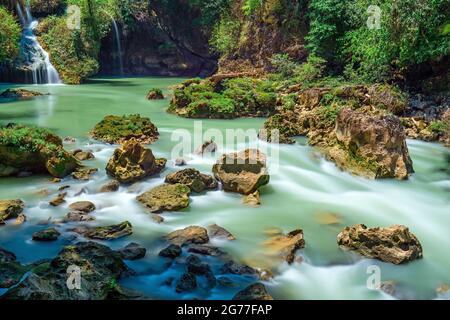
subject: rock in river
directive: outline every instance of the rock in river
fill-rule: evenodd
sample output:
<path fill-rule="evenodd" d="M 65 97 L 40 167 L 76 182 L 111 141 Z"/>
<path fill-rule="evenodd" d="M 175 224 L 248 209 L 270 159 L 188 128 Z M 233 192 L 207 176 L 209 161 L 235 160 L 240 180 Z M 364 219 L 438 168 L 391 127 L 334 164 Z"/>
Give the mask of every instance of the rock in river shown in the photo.
<path fill-rule="evenodd" d="M 127 236 L 132 234 L 132 226 L 130 222 L 126 221 L 116 225 L 105 226 L 101 227 L 84 227 L 86 226 L 76 228 L 71 230 L 72 231 L 81 234 L 87 238 L 93 239 L 104 240 L 112 240 Z"/>
<path fill-rule="evenodd" d="M 0 221 L 2 221 L 10 219 L 17 218 L 20 213 L 22 213 L 23 209 L 24 209 L 25 205 L 23 201 L 19 199 L 15 199 L 17 200 L 0 200 Z"/>
<path fill-rule="evenodd" d="M 423 257 L 422 247 L 415 235 L 411 233 L 407 227 L 400 225 L 395 225 L 385 228 L 369 228 L 361 224 L 350 227 L 346 227 L 337 237 L 338 244 L 343 247 L 357 252 L 369 258 L 373 258 L 388 262 L 395 264 L 402 264 Z"/>
<path fill-rule="evenodd" d="M 85 213 L 89 213 L 95 210 L 96 208 L 94 204 L 92 202 L 88 201 L 77 201 L 79 202 L 75 202 L 69 205 L 69 207 L 71 210 Z"/>
<path fill-rule="evenodd" d="M 237 192 L 246 195 L 250 194 L 258 190 L 258 188 L 268 183 L 269 181 L 269 175 L 266 166 L 266 156 L 258 150 L 254 149 L 248 149 L 241 152 L 227 154 L 223 155 L 217 163 L 213 167 L 213 171 L 215 178 L 221 182 L 224 190 L 231 192 Z"/>
<path fill-rule="evenodd" d="M 294 262 L 295 254 L 298 249 L 304 248 L 305 242 L 303 234 L 303 230 L 299 229 L 292 231 L 285 235 L 277 235 L 270 238 L 264 242 L 264 246 L 267 251 L 266 253 L 271 256 L 277 256 L 281 258 L 290 264 Z"/>
<path fill-rule="evenodd" d="M 233 298 L 233 300 L 273 300 L 273 298 L 267 291 L 264 285 L 260 283 L 256 283 L 247 287 L 243 290 L 237 293 Z"/>
<path fill-rule="evenodd" d="M 157 88 L 152 88 L 154 89 L 150 89 L 146 97 L 147 100 L 160 100 L 164 99 L 164 96 L 162 90 Z"/>
<path fill-rule="evenodd" d="M 117 252 L 121 255 L 122 259 L 127 260 L 135 260 L 142 259 L 146 254 L 146 248 L 145 248 L 140 245 L 136 243 L 131 243 L 119 250 Z"/>
<path fill-rule="evenodd" d="M 191 226 L 186 228 L 174 231 L 166 235 L 165 239 L 174 244 L 180 246 L 187 244 L 203 244 L 208 242 L 209 238 L 206 229 L 202 227 L 196 226 Z"/>
<path fill-rule="evenodd" d="M 36 270 L 31 272 L 28 277 L 18 285 L 8 290 L 2 297 L 3 299 L 22 300 L 105 300 L 115 295 L 120 286 L 116 283 L 119 279 L 128 275 L 130 271 L 118 254 L 106 246 L 93 242 L 81 242 L 74 245 L 64 247 L 57 257 L 46 263 Z M 78 285 L 74 282 L 68 282 L 68 274 L 78 271 L 78 269 L 82 276 L 79 290 L 67 285 L 68 283 L 73 286 Z"/>
<path fill-rule="evenodd" d="M 165 184 L 154 188 L 138 196 L 137 200 L 143 204 L 150 212 L 157 213 L 165 211 L 177 211 L 185 208 L 189 206 L 189 199 L 190 189 L 186 186 L 182 184 Z"/>
<path fill-rule="evenodd" d="M 216 224 L 211 224 L 213 225 L 208 226 L 208 231 L 211 237 L 222 238 L 229 240 L 234 240 L 236 239 L 229 231 L 222 227 Z"/>
<path fill-rule="evenodd" d="M 213 190 L 217 188 L 217 182 L 212 176 L 201 173 L 197 170 L 192 168 L 181 170 L 166 176 L 165 181 L 166 183 L 173 184 L 179 183 L 188 186 L 192 192 L 197 192 L 197 193 L 201 192 L 205 190 Z"/>
<path fill-rule="evenodd" d="M 43 94 L 39 92 L 24 89 L 16 88 L 11 88 L 13 89 L 8 89 L 3 92 L 0 94 L 0 98 L 13 99 L 28 99 L 40 96 L 43 96 Z"/>
<path fill-rule="evenodd" d="M 151 122 L 149 118 L 140 117 L 140 115 L 118 116 L 110 115 L 105 117 L 102 121 L 97 124 L 91 132 L 91 136 L 95 139 L 112 144 L 120 144 L 132 138 L 134 138 L 141 143 L 147 144 L 155 142 L 159 136 L 158 130 L 155 125 Z"/>
<path fill-rule="evenodd" d="M 170 245 L 159 252 L 159 256 L 173 259 L 181 255 L 182 251 L 181 247 L 178 245 L 172 244 Z"/>
<path fill-rule="evenodd" d="M 109 161 L 106 168 L 107 173 L 116 179 L 121 183 L 132 183 L 153 175 L 157 174 L 165 167 L 166 161 L 165 159 L 155 159 L 151 149 L 145 148 L 134 138 L 127 141 L 119 148 L 115 150 L 113 155 Z"/>
<path fill-rule="evenodd" d="M 49 228 L 44 230 L 33 233 L 32 238 L 35 241 L 42 241 L 46 242 L 51 241 L 56 241 L 60 235 L 60 233 L 54 228 Z"/>
<path fill-rule="evenodd" d="M 120 184 L 117 180 L 112 180 L 106 183 L 100 188 L 100 192 L 104 193 L 111 192 L 115 192 L 119 190 Z"/>

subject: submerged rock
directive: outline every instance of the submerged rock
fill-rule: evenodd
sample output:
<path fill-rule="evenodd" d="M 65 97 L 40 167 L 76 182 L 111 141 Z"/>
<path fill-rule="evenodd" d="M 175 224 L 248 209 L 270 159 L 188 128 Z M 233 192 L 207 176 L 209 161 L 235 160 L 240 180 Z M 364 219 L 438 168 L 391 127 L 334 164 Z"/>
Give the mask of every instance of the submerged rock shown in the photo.
<path fill-rule="evenodd" d="M 68 152 L 63 148 L 62 139 L 45 129 L 36 127 L 12 124 L 4 126 L 0 126 L 0 176 L 7 176 L 14 175 L 21 172 L 40 173 L 48 173 L 57 178 L 61 178 L 66 176 L 76 169 L 79 165 L 78 161 Z"/>
<path fill-rule="evenodd" d="M 146 97 L 147 100 L 160 100 L 164 99 L 164 96 L 162 90 L 157 88 L 152 88 L 148 93 Z"/>
<path fill-rule="evenodd" d="M 220 238 L 224 238 L 228 240 L 234 240 L 236 239 L 229 231 L 222 227 L 216 224 L 211 224 L 213 225 L 208 226 L 208 231 L 210 236 L 213 237 Z"/>
<path fill-rule="evenodd" d="M 45 95 L 39 92 L 24 89 L 16 88 L 11 88 L 13 89 L 8 89 L 4 91 L 0 94 L 0 98 L 13 99 L 28 99 L 40 96 L 41 96 Z"/>
<path fill-rule="evenodd" d="M 126 221 L 116 225 L 105 226 L 101 227 L 78 227 L 70 231 L 72 231 L 81 234 L 87 238 L 93 239 L 104 240 L 112 240 L 124 237 L 132 234 L 133 233 L 131 222 Z"/>
<path fill-rule="evenodd" d="M 123 260 L 136 260 L 144 258 L 147 250 L 142 246 L 136 243 L 131 243 L 129 244 L 123 248 L 117 251 L 121 256 Z"/>
<path fill-rule="evenodd" d="M 33 233 L 32 238 L 35 241 L 46 241 L 44 242 L 51 241 L 56 241 L 60 235 L 60 233 L 54 228 L 49 228 L 44 230 Z"/>
<path fill-rule="evenodd" d="M 206 141 L 201 145 L 194 151 L 194 154 L 199 155 L 203 155 L 209 153 L 213 153 L 217 151 L 218 147 L 216 143 L 212 140 L 208 140 L 210 141 Z"/>
<path fill-rule="evenodd" d="M 0 221 L 4 221 L 10 219 L 17 218 L 19 214 L 23 212 L 25 205 L 23 201 L 19 199 L 14 199 L 16 200 L 0 200 Z"/>
<path fill-rule="evenodd" d="M 224 190 L 227 191 L 240 193 L 246 195 L 250 194 L 258 190 L 262 186 L 268 184 L 269 180 L 269 175 L 266 166 L 266 156 L 258 150 L 252 149 L 248 149 L 238 153 L 225 154 L 220 159 L 213 167 L 213 171 L 215 178 L 221 182 Z"/>
<path fill-rule="evenodd" d="M 107 300 L 118 288 L 117 280 L 129 274 L 129 270 L 118 254 L 106 246 L 93 242 L 82 242 L 70 246 L 64 247 L 57 257 L 31 273 L 25 280 L 15 287 L 7 291 L 1 299 L 24 300 Z M 82 277 L 79 288 L 76 288 L 77 283 L 68 281 L 69 275 L 77 270 L 80 272 Z"/>
<path fill-rule="evenodd" d="M 400 225 L 394 225 L 387 228 L 369 228 L 361 224 L 350 227 L 346 227 L 337 237 L 338 244 L 343 247 L 357 252 L 369 258 L 373 258 L 388 262 L 395 264 L 402 264 L 423 257 L 422 247 L 415 235 L 411 233 L 407 227 Z"/>
<path fill-rule="evenodd" d="M 256 276 L 258 275 L 258 271 L 249 266 L 238 263 L 234 261 L 230 260 L 225 263 L 222 269 L 222 272 L 225 273 L 240 275 L 247 275 Z"/>
<path fill-rule="evenodd" d="M 89 213 L 95 210 L 96 208 L 94 204 L 92 202 L 88 201 L 79 201 L 69 205 L 69 208 L 74 211 L 85 213 Z"/>
<path fill-rule="evenodd" d="M 158 131 L 155 125 L 151 122 L 149 118 L 140 117 L 140 115 L 118 116 L 108 115 L 102 121 L 97 124 L 91 132 L 91 136 L 95 139 L 112 144 L 121 144 L 132 138 L 136 139 L 139 143 L 148 144 L 155 142 L 158 139 L 159 135 Z"/>
<path fill-rule="evenodd" d="M 200 173 L 197 169 L 189 168 L 167 175 L 164 182 L 171 184 L 175 184 L 179 183 L 185 185 L 190 188 L 191 191 L 199 193 L 205 190 L 213 190 L 217 188 L 217 182 L 212 176 Z"/>
<path fill-rule="evenodd" d="M 209 238 L 206 229 L 202 227 L 196 226 L 191 226 L 186 228 L 174 231 L 165 236 L 165 239 L 174 244 L 180 246 L 187 244 L 203 244 L 209 242 Z"/>
<path fill-rule="evenodd" d="M 176 292 L 179 293 L 187 291 L 191 291 L 197 288 L 197 281 L 195 275 L 189 272 L 183 274 L 177 282 L 176 285 Z"/>
<path fill-rule="evenodd" d="M 233 298 L 233 300 L 273 300 L 273 298 L 267 291 L 264 285 L 260 283 L 256 283 L 249 286 L 243 290 L 237 293 Z"/>
<path fill-rule="evenodd" d="M 159 252 L 159 256 L 173 259 L 181 255 L 182 251 L 180 246 L 178 245 L 172 244 L 170 245 Z"/>
<path fill-rule="evenodd" d="M 165 184 L 154 188 L 138 196 L 137 200 L 143 204 L 150 212 L 157 213 L 165 211 L 177 211 L 185 208 L 189 206 L 189 199 L 190 189 L 186 186 L 182 184 Z"/>
<path fill-rule="evenodd" d="M 72 151 L 72 154 L 77 160 L 82 161 L 90 160 L 95 159 L 95 158 L 94 154 L 90 151 L 84 151 L 79 149 Z"/>
<path fill-rule="evenodd" d="M 132 138 L 124 143 L 120 148 L 116 149 L 113 155 L 107 164 L 106 171 L 108 174 L 116 179 L 121 183 L 132 183 L 153 175 L 157 174 L 165 167 L 166 159 L 155 159 L 151 149 L 144 148 L 136 139 Z"/>
<path fill-rule="evenodd" d="M 98 169 L 96 168 L 89 168 L 83 167 L 85 168 L 78 168 L 72 173 L 72 177 L 76 180 L 88 181 L 94 173 L 98 172 Z"/>
<path fill-rule="evenodd" d="M 120 184 L 117 180 L 111 180 L 105 184 L 100 188 L 100 192 L 104 193 L 111 192 L 115 192 L 119 190 Z"/>
<path fill-rule="evenodd" d="M 295 254 L 298 249 L 304 248 L 305 244 L 303 230 L 298 229 L 293 231 L 292 231 L 285 235 L 278 235 L 274 236 L 267 240 L 263 244 L 266 249 L 266 253 L 271 256 L 276 256 L 281 258 L 290 264 L 294 262 Z"/>
<path fill-rule="evenodd" d="M 256 207 L 260 205 L 261 203 L 260 197 L 260 193 L 258 190 L 248 195 L 245 195 L 243 198 L 243 203 L 249 206 Z"/>
<path fill-rule="evenodd" d="M 72 211 L 68 213 L 67 214 L 62 221 L 63 223 L 74 222 L 83 222 L 94 221 L 95 219 L 94 217 L 90 215 L 83 212 L 77 211 Z"/>
<path fill-rule="evenodd" d="M 56 197 L 49 201 L 49 203 L 50 205 L 55 207 L 59 206 L 65 202 L 65 197 L 67 196 L 67 192 L 62 192 L 64 193 L 59 193 Z"/>

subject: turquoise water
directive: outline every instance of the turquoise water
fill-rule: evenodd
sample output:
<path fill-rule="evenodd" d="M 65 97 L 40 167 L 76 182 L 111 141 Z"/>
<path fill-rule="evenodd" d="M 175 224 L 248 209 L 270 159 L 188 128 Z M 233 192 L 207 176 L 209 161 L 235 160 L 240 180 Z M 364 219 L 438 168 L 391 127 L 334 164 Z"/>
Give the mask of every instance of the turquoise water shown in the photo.
<path fill-rule="evenodd" d="M 292 265 L 280 264 L 273 279 L 265 283 L 271 294 L 277 299 L 388 299 L 393 298 L 379 290 L 372 290 L 367 287 L 368 267 L 374 265 L 380 266 L 382 281 L 394 281 L 397 285 L 396 298 L 437 299 L 436 288 L 441 284 L 450 282 L 450 236 L 450 177 L 442 169 L 449 165 L 444 161 L 450 150 L 440 145 L 418 141 L 407 141 L 416 172 L 409 181 L 373 181 L 347 174 L 325 160 L 300 137 L 295 145 L 283 145 L 278 149 L 260 142 L 254 137 L 222 147 L 220 151 L 242 150 L 247 147 L 268 148 L 271 182 L 261 190 L 262 205 L 256 208 L 244 206 L 241 201 L 241 196 L 218 191 L 192 196 L 190 208 L 179 212 L 162 214 L 166 221 L 162 224 L 156 224 L 135 199 L 136 195 L 162 183 L 165 174 L 178 170 L 171 157 L 173 149 L 180 141 L 172 137 L 181 128 L 192 134 L 200 122 L 171 115 L 165 112 L 169 101 L 146 101 L 145 96 L 149 88 L 160 87 L 166 95 L 171 93 L 169 87 L 183 81 L 178 78 L 127 78 L 123 79 L 95 79 L 81 86 L 22 86 L 29 89 L 52 94 L 32 100 L 0 103 L 0 123 L 13 122 L 33 124 L 49 128 L 62 137 L 71 136 L 77 139 L 77 143 L 65 145 L 68 150 L 79 148 L 92 150 L 97 159 L 85 163 L 100 169 L 90 182 L 81 182 L 67 178 L 58 184 L 50 183 L 47 176 L 0 179 L 0 199 L 21 198 L 26 202 L 27 223 L 19 226 L 11 224 L 0 228 L 0 246 L 16 253 L 19 260 L 25 263 L 55 256 L 62 246 L 73 241 L 67 233 L 54 243 L 38 243 L 31 241 L 31 233 L 46 227 L 38 224 L 39 221 L 65 216 L 69 204 L 83 199 L 96 203 L 95 224 L 104 225 L 129 220 L 134 226 L 133 236 L 106 243 L 113 248 L 118 248 L 132 241 L 145 245 L 148 251 L 146 258 L 129 264 L 140 274 L 123 281 L 124 285 L 141 290 L 153 298 L 176 299 L 199 297 L 204 299 L 231 298 L 236 291 L 217 288 L 210 293 L 201 291 L 179 296 L 172 288 L 161 286 L 161 280 L 180 273 L 180 269 L 167 267 L 156 255 L 163 246 L 160 237 L 170 231 L 191 225 L 205 226 L 216 223 L 226 228 L 236 236 L 237 240 L 230 242 L 213 242 L 233 255 L 234 259 L 262 268 L 273 265 L 273 259 L 267 258 L 261 244 L 266 238 L 264 231 L 270 228 L 279 228 L 287 232 L 301 227 L 305 232 L 306 248 L 297 252 L 303 260 Z M 157 157 L 169 158 L 167 168 L 160 177 L 152 178 L 130 186 L 122 186 L 118 193 L 100 194 L 97 189 L 108 180 L 104 168 L 115 147 L 88 138 L 88 131 L 107 114 L 119 115 L 137 113 L 151 118 L 160 131 L 160 139 L 150 147 Z M 346 226 L 364 222 L 369 227 L 403 224 L 409 227 L 422 243 L 424 250 L 424 259 L 400 266 L 364 259 L 357 255 L 340 250 L 336 243 L 336 235 Z M 227 129 L 258 130 L 265 119 L 237 119 L 233 120 L 202 120 L 201 125 L 204 131 L 214 129 L 225 135 Z M 209 174 L 218 155 L 203 158 L 189 154 L 184 155 L 189 158 L 188 165 Z M 60 185 L 70 185 L 67 202 L 58 208 L 49 207 L 48 201 L 54 197 Z M 325 213 L 332 213 L 336 220 L 334 224 L 324 224 L 321 218 Z M 251 279 L 237 278 L 243 287 Z M 190 145 L 197 146 L 199 141 L 191 141 Z M 88 192 L 76 195 L 83 188 Z M 0 85 L 0 90 L 6 89 L 8 85 Z M 41 195 L 46 188 L 48 195 Z"/>

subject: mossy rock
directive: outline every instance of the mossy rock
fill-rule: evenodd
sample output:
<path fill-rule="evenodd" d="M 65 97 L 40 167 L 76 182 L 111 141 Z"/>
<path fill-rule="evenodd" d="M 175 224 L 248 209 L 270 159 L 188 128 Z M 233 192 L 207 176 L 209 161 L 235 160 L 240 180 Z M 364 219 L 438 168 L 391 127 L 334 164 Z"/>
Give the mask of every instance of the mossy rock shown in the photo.
<path fill-rule="evenodd" d="M 147 100 L 160 100 L 164 99 L 164 96 L 162 90 L 158 88 L 152 88 L 154 89 L 150 89 L 146 97 Z"/>
<path fill-rule="evenodd" d="M 121 116 L 109 115 L 97 124 L 91 132 L 91 136 L 95 139 L 112 144 L 121 144 L 134 137 L 139 143 L 148 144 L 155 142 L 159 136 L 158 128 L 151 122 L 149 118 L 142 117 L 138 114 L 135 115 L 128 115 Z"/>
<path fill-rule="evenodd" d="M 23 212 L 24 206 L 25 206 L 23 201 L 19 199 L 15 199 L 17 200 L 0 200 L 0 221 L 6 220 L 14 218 L 17 218 L 19 214 Z"/>
<path fill-rule="evenodd" d="M 23 89 L 17 88 L 19 89 L 8 89 L 3 92 L 0 94 L 0 98 L 11 99 L 30 99 L 36 97 L 44 95 L 40 92 Z"/>
<path fill-rule="evenodd" d="M 35 173 L 48 173 L 55 177 L 61 178 L 66 176 L 75 170 L 79 165 L 78 161 L 68 152 L 63 147 L 62 141 L 63 140 L 46 129 L 30 126 L 11 124 L 0 127 L 0 162 L 7 168 L 16 168 L 9 170 L 10 174 L 14 174 L 20 171 L 29 171 Z M 6 175 L 7 170 L 3 170 L 2 175 Z"/>
<path fill-rule="evenodd" d="M 178 184 L 167 184 L 161 185 L 150 190 L 144 193 L 137 197 L 137 200 L 143 204 L 150 212 L 157 213 L 165 211 L 177 211 L 185 208 L 189 206 L 189 195 L 191 191 L 189 187 L 185 185 L 177 183 Z"/>

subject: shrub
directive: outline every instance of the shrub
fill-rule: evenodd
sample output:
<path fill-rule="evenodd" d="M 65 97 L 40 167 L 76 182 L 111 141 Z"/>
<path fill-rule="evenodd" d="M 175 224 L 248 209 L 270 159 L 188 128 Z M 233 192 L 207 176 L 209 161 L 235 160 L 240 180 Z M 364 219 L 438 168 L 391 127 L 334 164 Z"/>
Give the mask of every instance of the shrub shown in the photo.
<path fill-rule="evenodd" d="M 210 44 L 213 49 L 217 52 L 221 54 L 228 54 L 232 52 L 237 48 L 240 31 L 240 25 L 238 21 L 234 20 L 228 15 L 223 15 L 219 23 L 214 26 L 210 40 Z"/>
<path fill-rule="evenodd" d="M 2 6 L 0 6 L 0 61 L 7 59 L 14 59 L 18 55 L 19 51 L 19 41 L 21 34 L 21 29 L 19 24 L 11 14 Z"/>

